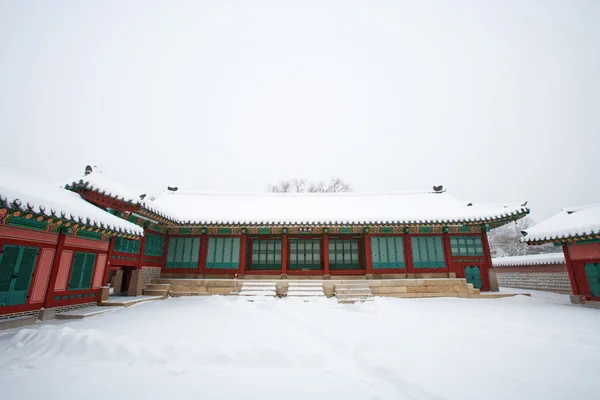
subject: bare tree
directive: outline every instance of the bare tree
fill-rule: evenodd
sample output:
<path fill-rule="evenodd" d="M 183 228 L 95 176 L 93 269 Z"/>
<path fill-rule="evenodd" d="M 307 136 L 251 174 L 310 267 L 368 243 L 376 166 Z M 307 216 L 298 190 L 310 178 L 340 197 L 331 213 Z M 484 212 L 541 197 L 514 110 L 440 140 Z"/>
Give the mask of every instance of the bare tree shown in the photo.
<path fill-rule="evenodd" d="M 521 231 L 531 227 L 536 224 L 531 218 L 526 217 L 511 223 L 492 230 L 488 235 L 491 253 L 492 257 L 521 256 L 521 255 L 540 254 L 560 252 L 560 249 L 558 249 L 551 244 L 532 246 L 520 242 L 522 235 Z"/>
<path fill-rule="evenodd" d="M 286 193 L 291 192 L 292 187 L 292 183 L 289 179 L 284 181 L 280 181 L 277 185 L 269 185 L 269 192 Z"/>
<path fill-rule="evenodd" d="M 305 191 L 305 187 L 307 183 L 307 180 L 305 179 L 294 178 L 292 181 L 292 185 L 294 193 L 295 192 L 300 193 Z"/>
<path fill-rule="evenodd" d="M 269 191 L 273 192 L 284 193 L 295 192 L 300 193 L 304 192 L 315 193 L 331 193 L 348 192 L 352 191 L 350 185 L 338 177 L 334 177 L 328 182 L 323 181 L 313 182 L 308 182 L 308 180 L 301 178 L 297 178 L 281 181 L 276 185 L 269 185 Z"/>

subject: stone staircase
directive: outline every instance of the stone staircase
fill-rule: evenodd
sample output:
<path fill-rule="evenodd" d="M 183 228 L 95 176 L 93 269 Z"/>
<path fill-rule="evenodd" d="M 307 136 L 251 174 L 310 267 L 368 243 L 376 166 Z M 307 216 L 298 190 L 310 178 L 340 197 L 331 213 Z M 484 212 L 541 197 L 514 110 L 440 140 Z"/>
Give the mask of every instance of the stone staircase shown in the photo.
<path fill-rule="evenodd" d="M 335 284 L 334 289 L 334 294 L 337 299 L 338 303 L 354 303 L 359 302 L 372 301 L 374 297 L 368 281 L 356 281 L 354 282 L 346 282 Z"/>
<path fill-rule="evenodd" d="M 301 298 L 307 300 L 317 298 L 324 298 L 326 297 L 324 292 L 323 283 L 318 281 L 316 282 L 296 282 L 290 281 L 287 288 L 287 298 Z"/>
<path fill-rule="evenodd" d="M 261 299 L 269 298 L 277 296 L 277 287 L 275 282 L 269 281 L 244 281 L 242 284 L 239 292 L 233 292 L 230 294 L 240 296 L 250 301 Z"/>
<path fill-rule="evenodd" d="M 171 284 L 156 284 L 152 283 L 152 284 L 147 285 L 145 289 L 143 291 L 143 295 L 154 296 L 159 296 L 168 297 L 170 289 L 171 289 Z"/>

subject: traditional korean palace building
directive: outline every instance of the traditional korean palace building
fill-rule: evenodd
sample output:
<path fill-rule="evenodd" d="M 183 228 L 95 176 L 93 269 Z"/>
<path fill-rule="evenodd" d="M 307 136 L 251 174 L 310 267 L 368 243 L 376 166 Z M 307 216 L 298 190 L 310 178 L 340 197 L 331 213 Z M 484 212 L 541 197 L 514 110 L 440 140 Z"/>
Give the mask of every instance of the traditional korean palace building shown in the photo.
<path fill-rule="evenodd" d="M 600 204 L 574 208 L 564 208 L 561 212 L 533 227 L 522 232 L 524 236 L 521 240 L 530 245 L 536 245 L 546 243 L 553 243 L 562 248 L 572 290 L 571 302 L 576 303 L 581 303 L 591 299 L 596 304 L 600 299 Z"/>
<path fill-rule="evenodd" d="M 345 277 L 361 277 L 365 279 L 464 278 L 477 289 L 490 290 L 488 271 L 492 267 L 486 231 L 524 217 L 529 211 L 525 205 L 508 206 L 471 203 L 454 199 L 439 187 L 431 191 L 375 194 L 360 193 L 314 194 L 267 193 L 251 195 L 189 192 L 169 188 L 152 202 L 142 194 L 107 178 L 103 174 L 88 167 L 85 174 L 55 187 L 7 170 L 0 171 L 0 316 L 87 303 L 100 296 L 99 290 L 111 280 L 116 292 L 138 295 L 146 284 L 155 278 L 236 279 L 263 277 L 274 279 L 341 279 Z"/>

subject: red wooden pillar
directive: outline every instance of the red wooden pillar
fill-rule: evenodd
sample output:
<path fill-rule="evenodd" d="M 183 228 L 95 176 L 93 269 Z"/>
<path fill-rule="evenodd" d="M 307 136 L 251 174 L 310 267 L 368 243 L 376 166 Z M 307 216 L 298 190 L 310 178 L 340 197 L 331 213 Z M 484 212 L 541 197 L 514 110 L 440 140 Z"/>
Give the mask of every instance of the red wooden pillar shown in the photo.
<path fill-rule="evenodd" d="M 328 241 L 328 235 L 326 232 L 323 236 L 323 249 L 322 253 L 323 261 L 324 275 L 330 275 L 329 263 L 329 259 L 328 248 L 329 250 Z"/>
<path fill-rule="evenodd" d="M 144 236 L 139 239 L 140 240 L 140 244 L 139 248 L 140 248 L 138 256 L 138 261 L 136 267 L 138 270 L 142 268 L 143 258 L 145 249 L 146 233 L 146 229 L 144 229 Z"/>
<path fill-rule="evenodd" d="M 109 240 L 109 245 L 107 255 L 107 262 L 102 282 L 102 286 L 106 286 L 109 284 L 108 280 L 110 269 L 113 251 L 114 251 L 114 244 L 116 237 L 117 236 L 112 236 Z"/>
<path fill-rule="evenodd" d="M 288 236 L 287 234 L 283 234 L 282 239 L 282 274 L 287 276 L 289 260 L 288 253 Z"/>
<path fill-rule="evenodd" d="M 404 246 L 405 254 L 405 262 L 407 273 L 413 273 L 414 275 L 415 271 L 413 261 L 412 250 L 411 241 L 411 237 L 409 233 L 405 233 L 403 237 Z"/>
<path fill-rule="evenodd" d="M 161 271 L 166 267 L 166 263 L 168 248 L 168 241 L 169 239 L 168 232 L 169 231 L 165 232 L 163 247 L 162 257 L 161 262 Z"/>
<path fill-rule="evenodd" d="M 206 267 L 206 263 L 208 247 L 208 236 L 204 234 L 201 237 L 200 250 L 198 262 L 198 274 L 205 274 Z"/>
<path fill-rule="evenodd" d="M 365 260 L 366 274 L 368 275 L 372 275 L 372 252 L 371 245 L 370 234 L 369 234 L 365 232 L 364 239 L 364 248 Z"/>
<path fill-rule="evenodd" d="M 486 266 L 482 272 L 481 270 L 482 288 L 483 291 L 490 291 L 489 284 L 489 271 L 492 267 L 492 264 L 490 248 L 486 230 L 485 231 L 485 226 L 482 226 L 482 241 L 484 253 L 484 257 Z"/>
<path fill-rule="evenodd" d="M 50 276 L 48 282 L 48 286 L 46 292 L 46 296 L 44 300 L 44 308 L 51 308 L 51 302 L 54 298 L 55 286 L 61 260 L 65 242 L 66 236 L 61 229 L 59 232 L 59 236 L 53 261 Z"/>
<path fill-rule="evenodd" d="M 443 235 L 443 239 L 444 251 L 446 267 L 449 275 L 453 270 L 452 259 L 450 242 L 450 238 L 448 232 L 444 232 Z"/>
<path fill-rule="evenodd" d="M 567 244 L 563 244 L 562 248 L 564 255 L 568 273 L 572 289 L 573 295 L 584 295 L 582 287 L 578 283 L 573 264 L 571 260 Z"/>
<path fill-rule="evenodd" d="M 247 235 L 243 234 L 240 241 L 240 254 L 239 269 L 239 273 L 240 275 L 244 275 L 245 271 L 247 256 Z"/>

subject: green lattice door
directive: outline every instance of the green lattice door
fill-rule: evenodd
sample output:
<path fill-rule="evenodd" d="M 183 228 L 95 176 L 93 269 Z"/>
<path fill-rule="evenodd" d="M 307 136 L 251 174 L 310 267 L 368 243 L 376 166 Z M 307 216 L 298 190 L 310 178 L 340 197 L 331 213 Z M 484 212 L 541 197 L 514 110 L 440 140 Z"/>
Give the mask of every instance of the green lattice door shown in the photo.
<path fill-rule="evenodd" d="M 480 269 L 478 266 L 469 266 L 465 267 L 465 276 L 467 283 L 471 283 L 475 289 L 481 289 L 482 287 L 482 282 L 481 278 Z"/>
<path fill-rule="evenodd" d="M 589 285 L 592 298 L 593 297 L 600 297 L 600 264 L 587 263 L 584 268 L 585 270 Z"/>
<path fill-rule="evenodd" d="M 9 306 L 26 304 L 33 271 L 38 253 L 38 248 L 9 245 L 5 245 L 0 256 L 0 306 Z"/>

